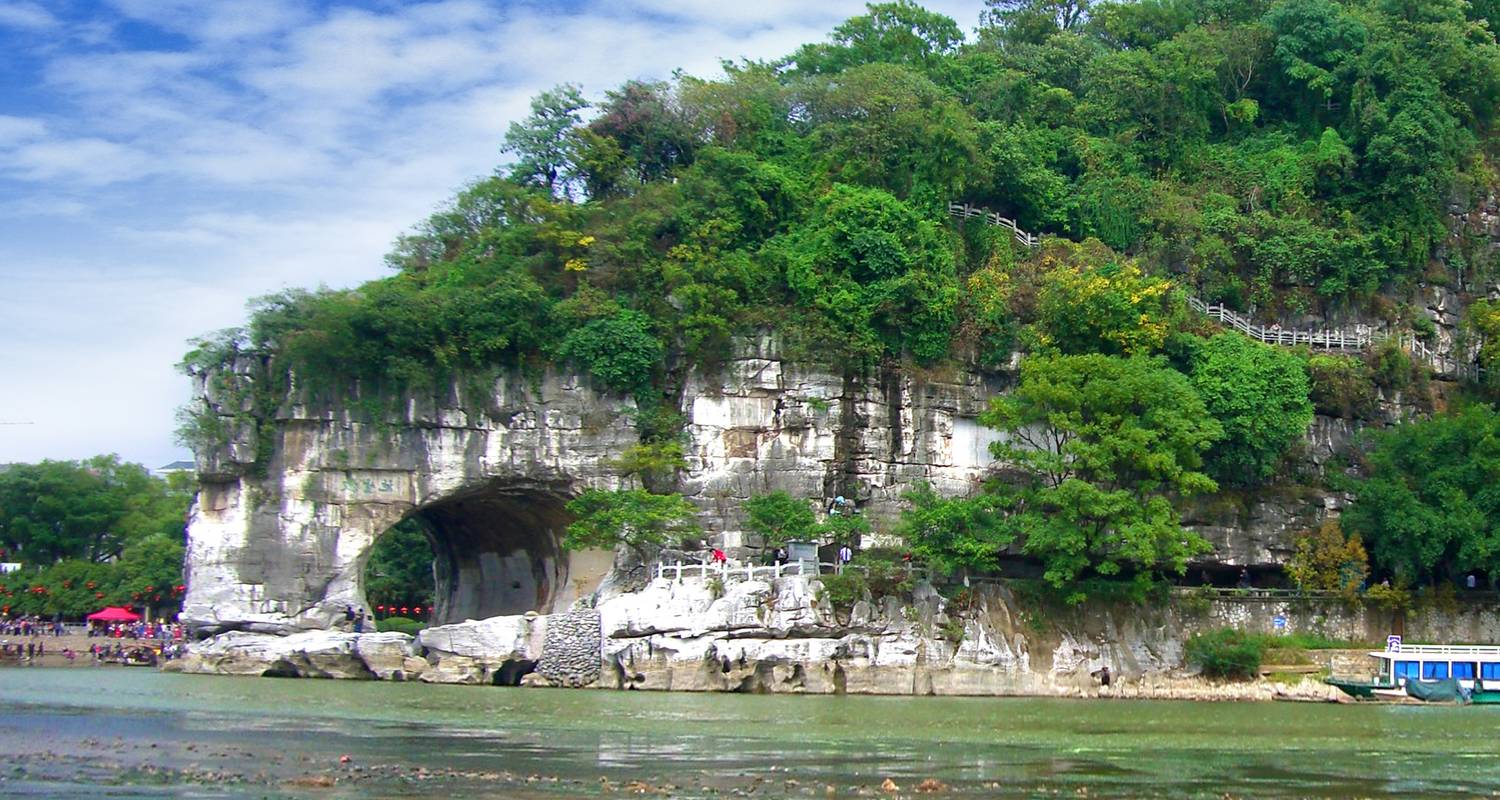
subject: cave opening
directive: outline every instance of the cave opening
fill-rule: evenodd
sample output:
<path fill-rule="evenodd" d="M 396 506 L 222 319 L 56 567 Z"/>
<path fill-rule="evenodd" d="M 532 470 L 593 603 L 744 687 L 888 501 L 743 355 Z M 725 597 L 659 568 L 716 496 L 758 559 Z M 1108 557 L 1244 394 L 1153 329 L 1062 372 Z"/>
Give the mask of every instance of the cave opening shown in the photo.
<path fill-rule="evenodd" d="M 566 608 L 574 599 L 593 590 L 612 564 L 612 553 L 566 552 L 561 541 L 574 517 L 565 509 L 570 494 L 563 488 L 496 482 L 416 508 L 377 541 L 364 574 L 368 602 L 379 605 L 376 590 L 385 576 L 374 574 L 374 568 L 390 562 L 380 557 L 388 539 L 414 555 L 407 562 L 426 557 L 430 579 L 430 614 L 418 621 L 435 625 L 531 612 L 546 613 Z"/>

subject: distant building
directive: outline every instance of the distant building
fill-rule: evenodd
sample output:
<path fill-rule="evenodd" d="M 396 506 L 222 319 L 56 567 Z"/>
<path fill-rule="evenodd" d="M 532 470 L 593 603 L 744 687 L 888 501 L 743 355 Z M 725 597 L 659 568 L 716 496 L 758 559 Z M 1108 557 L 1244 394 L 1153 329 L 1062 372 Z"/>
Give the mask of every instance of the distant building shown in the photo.
<path fill-rule="evenodd" d="M 157 468 L 153 472 L 160 477 L 165 477 L 171 474 L 184 473 L 191 475 L 196 473 L 196 465 L 194 461 L 179 460 Z"/>

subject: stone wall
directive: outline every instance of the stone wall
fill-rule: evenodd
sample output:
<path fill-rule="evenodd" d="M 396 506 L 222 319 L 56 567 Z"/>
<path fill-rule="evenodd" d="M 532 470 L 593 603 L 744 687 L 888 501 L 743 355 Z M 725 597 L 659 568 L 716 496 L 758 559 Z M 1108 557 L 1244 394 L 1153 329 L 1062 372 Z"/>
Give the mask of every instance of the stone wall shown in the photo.
<path fill-rule="evenodd" d="M 591 685 L 597 681 L 600 673 L 601 621 L 599 613 L 593 610 L 581 610 L 551 615 L 548 619 L 542 654 L 536 672 L 541 676 L 556 685 L 577 687 Z"/>

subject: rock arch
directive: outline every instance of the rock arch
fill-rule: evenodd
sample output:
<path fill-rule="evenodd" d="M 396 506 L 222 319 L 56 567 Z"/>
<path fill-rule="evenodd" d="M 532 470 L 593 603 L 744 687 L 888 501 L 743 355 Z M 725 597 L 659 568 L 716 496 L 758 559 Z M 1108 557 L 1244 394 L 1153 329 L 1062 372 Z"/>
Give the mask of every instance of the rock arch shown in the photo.
<path fill-rule="evenodd" d="M 572 556 L 560 546 L 571 516 L 564 507 L 571 494 L 567 485 L 536 485 L 526 482 L 495 480 L 412 510 L 410 514 L 422 524 L 432 542 L 435 561 L 435 608 L 432 619 L 437 624 L 535 611 L 548 614 L 567 595 Z"/>
<path fill-rule="evenodd" d="M 615 465 L 621 453 L 639 440 L 632 400 L 599 392 L 577 375 L 550 369 L 541 374 L 516 371 L 500 375 L 487 395 L 465 398 L 459 386 L 397 399 L 375 420 L 354 387 L 348 399 L 318 406 L 287 398 L 273 415 L 249 418 L 209 374 L 196 377 L 197 402 L 215 411 L 232 440 L 199 456 L 200 495 L 189 524 L 188 586 L 182 618 L 201 632 L 256 630 L 279 633 L 342 626 L 345 605 L 364 605 L 363 571 L 375 540 L 403 518 L 417 517 L 439 541 L 438 621 L 529 611 L 560 610 L 591 588 L 574 557 L 564 558 L 555 543 L 566 523 L 562 503 L 586 489 L 615 489 L 624 485 Z M 709 540 L 743 557 L 743 500 L 778 489 L 826 505 L 830 469 L 839 471 L 838 493 L 850 494 L 871 517 L 888 518 L 898 513 L 901 493 L 915 480 L 927 481 L 945 495 L 971 492 L 989 467 L 989 433 L 974 422 L 1005 378 L 958 370 L 949 375 L 897 374 L 855 381 L 826 367 L 783 360 L 773 338 L 737 340 L 735 356 L 710 372 L 691 371 L 682 390 L 686 463 L 679 489 L 698 506 Z M 236 364 L 234 379 L 253 384 L 267 366 Z M 587 577 L 609 571 L 596 555 Z"/>

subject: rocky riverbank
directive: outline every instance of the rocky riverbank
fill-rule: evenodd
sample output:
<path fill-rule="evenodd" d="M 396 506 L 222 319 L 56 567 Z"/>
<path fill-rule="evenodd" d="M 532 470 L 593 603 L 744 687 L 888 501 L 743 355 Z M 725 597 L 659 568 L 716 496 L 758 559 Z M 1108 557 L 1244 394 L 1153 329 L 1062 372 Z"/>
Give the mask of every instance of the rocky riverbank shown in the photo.
<path fill-rule="evenodd" d="M 1195 625 L 1174 608 L 1090 608 L 1040 623 L 1031 610 L 1000 586 L 985 587 L 960 611 L 930 587 L 920 584 L 911 596 L 836 608 L 828 603 L 817 580 L 786 578 L 774 581 L 743 581 L 721 588 L 716 582 L 655 580 L 641 591 L 609 597 L 596 607 L 559 614 L 505 616 L 434 627 L 418 634 L 311 631 L 286 636 L 232 631 L 192 645 L 188 655 L 166 668 L 194 673 L 425 681 L 435 683 L 559 686 L 622 689 L 783 693 L 1171 698 L 1212 700 L 1337 699 L 1336 692 L 1319 682 L 1219 682 L 1202 678 L 1183 668 L 1182 643 L 1193 629 L 1214 625 L 1213 615 Z M 1104 688 L 1094 674 L 1107 665 L 1114 679 Z"/>

